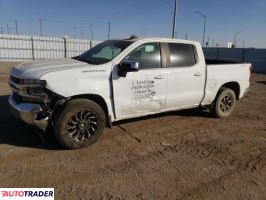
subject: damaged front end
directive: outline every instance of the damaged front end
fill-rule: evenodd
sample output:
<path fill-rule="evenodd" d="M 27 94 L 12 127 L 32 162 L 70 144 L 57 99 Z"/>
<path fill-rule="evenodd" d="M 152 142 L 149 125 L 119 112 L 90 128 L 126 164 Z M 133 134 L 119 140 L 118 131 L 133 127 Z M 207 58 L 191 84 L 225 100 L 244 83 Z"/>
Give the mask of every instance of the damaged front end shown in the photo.
<path fill-rule="evenodd" d="M 17 117 L 21 119 L 26 123 L 37 127 L 43 130 L 45 130 L 49 124 L 52 115 L 54 111 L 60 105 L 65 101 L 64 97 L 56 94 L 45 88 L 46 84 L 46 80 L 28 79 L 20 79 L 11 75 L 9 81 L 10 88 L 12 89 L 12 94 L 9 99 L 9 103 L 11 106 L 13 112 Z"/>

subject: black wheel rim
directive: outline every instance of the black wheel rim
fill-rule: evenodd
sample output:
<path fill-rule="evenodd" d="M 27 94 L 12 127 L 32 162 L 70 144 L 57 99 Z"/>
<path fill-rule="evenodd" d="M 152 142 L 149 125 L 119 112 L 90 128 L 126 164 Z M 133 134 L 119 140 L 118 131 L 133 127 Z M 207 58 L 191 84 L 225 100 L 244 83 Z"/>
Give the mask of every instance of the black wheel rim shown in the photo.
<path fill-rule="evenodd" d="M 69 118 L 66 123 L 66 133 L 74 140 L 78 142 L 83 141 L 81 142 L 86 142 L 90 140 L 96 133 L 98 126 L 98 120 L 96 116 L 93 112 L 89 111 L 80 111 L 76 113 Z"/>
<path fill-rule="evenodd" d="M 222 112 L 227 112 L 231 109 L 232 105 L 232 101 L 231 97 L 227 95 L 228 96 L 224 96 L 221 101 L 220 104 L 220 108 Z"/>

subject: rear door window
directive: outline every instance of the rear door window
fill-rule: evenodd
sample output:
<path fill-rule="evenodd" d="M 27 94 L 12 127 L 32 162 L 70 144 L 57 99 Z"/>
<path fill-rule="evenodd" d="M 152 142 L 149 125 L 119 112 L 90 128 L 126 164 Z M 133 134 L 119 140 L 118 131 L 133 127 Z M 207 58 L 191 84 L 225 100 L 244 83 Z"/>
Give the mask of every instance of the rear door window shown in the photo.
<path fill-rule="evenodd" d="M 196 65 L 196 60 L 194 46 L 190 44 L 174 43 L 170 43 L 168 44 L 169 48 L 169 63 L 168 61 L 167 67 L 186 67 L 193 66 L 195 63 Z"/>

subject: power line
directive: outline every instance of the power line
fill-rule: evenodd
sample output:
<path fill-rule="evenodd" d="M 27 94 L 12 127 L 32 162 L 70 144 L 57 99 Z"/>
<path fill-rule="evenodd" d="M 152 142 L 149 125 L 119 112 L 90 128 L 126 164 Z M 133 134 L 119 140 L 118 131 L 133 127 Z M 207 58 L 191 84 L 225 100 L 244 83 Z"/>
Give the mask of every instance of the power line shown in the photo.
<path fill-rule="evenodd" d="M 158 0 L 156 4 L 156 2 L 152 2 L 152 4 L 150 5 L 145 6 L 147 7 L 142 7 L 138 9 L 137 8 L 134 12 L 134 10 L 130 12 L 127 13 L 134 13 L 131 15 L 126 14 L 126 18 L 125 15 L 124 13 L 124 15 L 122 14 L 119 16 L 110 18 L 112 19 L 112 23 L 115 23 L 127 20 L 131 18 L 134 18 L 140 16 L 142 14 L 147 14 L 149 12 L 153 11 L 153 9 L 159 7 L 160 5 L 161 7 L 164 2 L 162 1 L 158 2 Z M 164 5 L 166 5 L 165 3 Z"/>
<path fill-rule="evenodd" d="M 128 9 L 122 9 L 128 12 L 126 13 L 123 13 L 115 11 L 114 15 L 109 15 L 113 17 L 109 18 L 105 17 L 106 18 L 101 17 L 93 21 L 99 21 L 96 25 L 98 27 L 102 26 L 101 27 L 106 25 L 106 21 L 112 21 L 112 23 L 119 24 L 129 19 L 130 18 L 135 18 L 143 14 L 146 14 L 153 11 L 154 9 L 155 8 L 164 6 L 162 5 L 167 5 L 164 1 L 160 0 L 149 0 L 145 1 L 145 3 L 140 4 L 135 0 L 130 3 L 132 4 L 136 3 L 136 6 L 128 6 L 127 5 Z M 72 29 L 73 31 L 73 26 L 71 27 L 70 22 L 63 20 L 56 20 L 52 19 L 54 20 L 49 21 L 49 23 L 64 24 L 65 24 L 70 28 L 64 28 L 66 29 Z M 92 22 L 88 20 L 77 20 L 76 23 L 80 24 L 91 22 L 90 23 Z M 79 24 L 79 28 L 85 27 L 86 29 L 89 25 L 80 26 Z M 93 24 L 93 28 L 95 27 L 95 24 Z M 94 32 L 90 34 L 93 36 Z M 73 35 L 77 35 L 77 33 L 75 34 Z M 132 14 L 128 14 L 128 13 L 130 13 Z"/>
<path fill-rule="evenodd" d="M 122 11 L 126 11 L 125 13 L 121 12 L 117 12 L 117 10 L 112 11 L 114 12 L 109 13 L 109 16 L 113 16 L 111 18 L 109 17 L 101 17 L 93 21 L 101 21 L 104 23 L 106 23 L 106 21 L 110 21 L 111 20 L 113 24 L 113 21 L 118 21 L 126 19 L 131 17 L 135 17 L 139 15 L 141 12 L 146 13 L 150 11 L 153 8 L 164 3 L 164 1 L 160 0 L 146 0 L 142 2 L 141 1 L 141 5 L 138 1 L 134 1 L 129 4 L 128 5 L 125 9 L 121 10 Z M 82 21 L 85 22 L 89 20 L 79 20 L 81 23 Z M 128 13 L 132 13 L 134 15 L 128 15 Z"/>
<path fill-rule="evenodd" d="M 46 19 L 42 18 L 38 18 L 37 20 L 39 20 L 40 28 L 40 36 L 43 36 L 43 21 Z"/>

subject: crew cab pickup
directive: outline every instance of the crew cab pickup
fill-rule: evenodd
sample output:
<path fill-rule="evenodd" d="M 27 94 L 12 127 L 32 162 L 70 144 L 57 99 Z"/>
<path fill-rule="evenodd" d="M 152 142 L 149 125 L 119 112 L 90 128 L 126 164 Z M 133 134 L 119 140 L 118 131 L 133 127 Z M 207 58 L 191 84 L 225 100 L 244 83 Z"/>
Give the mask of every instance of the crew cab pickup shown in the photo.
<path fill-rule="evenodd" d="M 35 61 L 16 65 L 12 70 L 10 74 L 9 84 L 14 93 L 8 99 L 13 111 L 25 122 L 45 130 L 49 126 L 60 143 L 67 148 L 73 149 L 87 146 L 96 141 L 105 127 L 110 125 L 115 121 L 169 111 L 206 106 L 217 117 L 228 117 L 232 112 L 238 99 L 243 98 L 249 88 L 251 64 L 237 63 L 213 60 L 205 60 L 201 45 L 197 42 L 185 40 L 158 38 L 145 38 L 131 37 L 126 39 L 106 41 L 90 49 L 77 57 L 65 59 L 56 59 Z"/>

